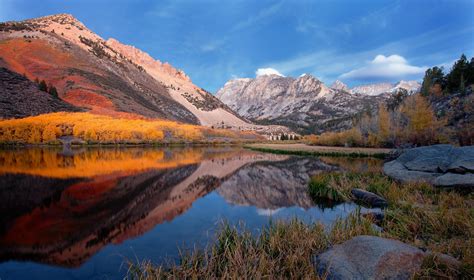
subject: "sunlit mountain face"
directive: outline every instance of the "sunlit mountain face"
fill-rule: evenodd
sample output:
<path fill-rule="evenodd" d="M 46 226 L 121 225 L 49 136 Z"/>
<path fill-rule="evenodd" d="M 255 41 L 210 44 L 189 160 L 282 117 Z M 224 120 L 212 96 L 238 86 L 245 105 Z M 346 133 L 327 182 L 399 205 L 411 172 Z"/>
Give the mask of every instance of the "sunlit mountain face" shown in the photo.
<path fill-rule="evenodd" d="M 269 216 L 289 217 L 296 215 L 311 220 L 329 222 L 339 216 L 349 212 L 355 206 L 318 205 L 307 194 L 307 183 L 312 175 L 345 169 L 349 166 L 356 168 L 367 168 L 375 164 L 368 161 L 346 162 L 344 166 L 325 158 L 301 158 L 282 155 L 265 154 L 233 147 L 206 148 L 92 148 L 66 149 L 44 148 L 10 149 L 0 152 L 0 212 L 0 261 L 30 261 L 81 270 L 100 257 L 100 252 L 106 248 L 122 248 L 123 243 L 136 242 L 143 245 L 152 242 L 184 242 L 198 237 L 194 231 L 208 232 L 210 223 L 214 224 L 226 217 L 232 220 L 248 219 L 257 228 L 268 222 Z M 149 235 L 158 231 L 161 226 L 179 224 L 189 218 L 203 220 L 202 226 L 190 222 L 172 229 L 175 233 L 172 238 L 150 239 Z M 157 246 L 155 255 L 162 257 L 170 252 Z M 9 262 L 0 267 L 0 271 L 7 266 Z"/>

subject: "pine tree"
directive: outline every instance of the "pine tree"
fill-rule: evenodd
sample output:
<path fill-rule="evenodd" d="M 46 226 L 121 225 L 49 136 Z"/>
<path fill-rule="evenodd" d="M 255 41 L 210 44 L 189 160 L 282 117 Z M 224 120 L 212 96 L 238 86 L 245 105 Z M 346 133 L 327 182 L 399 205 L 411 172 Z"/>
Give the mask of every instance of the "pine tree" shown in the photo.
<path fill-rule="evenodd" d="M 39 90 L 46 92 L 48 92 L 48 87 L 45 81 L 44 80 L 41 80 L 40 84 L 39 82 Z"/>
<path fill-rule="evenodd" d="M 462 72 L 461 77 L 460 83 L 459 90 L 464 93 L 466 88 L 465 85 L 464 73 L 463 74 Z"/>
<path fill-rule="evenodd" d="M 49 95 L 50 93 L 53 97 L 58 98 L 58 94 L 57 90 L 54 86 L 50 86 L 49 89 Z"/>
<path fill-rule="evenodd" d="M 444 88 L 445 80 L 445 76 L 443 72 L 443 68 L 441 67 L 436 67 L 435 65 L 435 67 L 427 69 L 425 72 L 425 74 L 422 85 L 421 93 L 425 96 L 427 96 L 431 94 L 431 90 L 433 86 L 433 85 L 438 84 L 443 88 Z"/>
<path fill-rule="evenodd" d="M 465 55 L 463 53 L 460 58 L 454 64 L 450 72 L 447 76 L 447 86 L 449 91 L 453 91 L 460 90 L 461 85 L 461 81 L 463 78 L 463 76 L 468 75 L 468 68 L 469 64 Z"/>

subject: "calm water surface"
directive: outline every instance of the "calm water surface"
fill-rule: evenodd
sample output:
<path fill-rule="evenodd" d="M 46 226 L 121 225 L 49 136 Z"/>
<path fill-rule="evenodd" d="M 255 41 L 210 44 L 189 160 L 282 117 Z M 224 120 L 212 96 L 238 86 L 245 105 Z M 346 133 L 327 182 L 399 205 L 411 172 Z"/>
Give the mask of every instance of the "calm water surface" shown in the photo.
<path fill-rule="evenodd" d="M 125 260 L 150 260 L 155 263 L 178 256 L 178 248 L 192 248 L 195 244 L 202 247 L 211 242 L 221 220 L 226 220 L 233 225 L 243 221 L 247 228 L 256 232 L 272 220 L 298 218 L 308 222 L 319 222 L 330 225 L 339 217 L 346 216 L 357 207 L 350 203 L 328 206 L 314 203 L 307 194 L 307 184 L 311 175 L 326 172 L 346 170 L 362 170 L 380 165 L 380 161 L 364 159 L 299 157 L 267 154 L 231 147 L 212 148 L 122 148 L 63 150 L 37 148 L 0 151 L 0 279 L 118 279 L 124 276 L 127 268 L 123 264 Z"/>

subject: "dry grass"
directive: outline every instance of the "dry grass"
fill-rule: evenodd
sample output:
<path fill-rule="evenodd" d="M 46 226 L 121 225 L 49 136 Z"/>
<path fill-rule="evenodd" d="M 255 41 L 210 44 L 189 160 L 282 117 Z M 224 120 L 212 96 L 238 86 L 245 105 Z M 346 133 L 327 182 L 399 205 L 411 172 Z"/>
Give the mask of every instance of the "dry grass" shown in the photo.
<path fill-rule="evenodd" d="M 217 235 L 216 240 L 212 245 L 204 250 L 197 250 L 183 254 L 178 264 L 170 263 L 166 266 L 154 266 L 149 260 L 139 264 L 129 263 L 128 279 L 213 279 L 217 278 L 236 279 L 319 279 L 315 273 L 311 260 L 314 253 L 322 252 L 332 245 L 341 243 L 355 236 L 363 234 L 377 235 L 369 220 L 361 217 L 359 213 L 354 213 L 345 220 L 339 220 L 329 232 L 320 224 L 309 225 L 297 220 L 293 220 L 287 223 L 277 222 L 264 229 L 257 235 L 253 234 L 242 226 L 234 227 L 227 224 L 223 224 Z"/>
<path fill-rule="evenodd" d="M 425 248 L 435 253 L 442 253 L 450 255 L 462 261 L 463 266 L 460 273 L 470 276 L 474 275 L 474 198 L 472 194 L 464 195 L 458 192 L 436 189 L 429 185 L 420 183 L 416 184 L 399 184 L 379 173 L 350 173 L 325 173 L 313 177 L 310 183 L 310 194 L 319 199 L 335 196 L 341 201 L 349 200 L 351 196 L 350 191 L 354 188 L 361 188 L 376 193 L 387 199 L 389 205 L 385 212 L 385 219 L 381 225 L 384 230 L 383 236 L 400 240 L 418 247 Z M 427 269 L 438 273 L 432 266 Z"/>
<path fill-rule="evenodd" d="M 390 149 L 378 148 L 365 148 L 345 147 L 323 146 L 312 146 L 304 144 L 259 144 L 251 144 L 246 146 L 247 148 L 259 151 L 265 152 L 285 154 L 304 155 L 324 156 L 328 156 L 357 157 L 370 157 L 383 158 L 394 150 Z"/>
<path fill-rule="evenodd" d="M 206 249 L 185 253 L 178 263 L 169 263 L 163 266 L 156 266 L 149 262 L 129 264 L 128 279 L 200 279 L 217 278 L 272 279 L 318 279 L 312 264 L 312 256 L 325 250 L 331 245 L 341 243 L 358 235 L 375 235 L 400 240 L 418 247 L 425 248 L 433 253 L 425 259 L 421 271 L 413 277 L 420 279 L 444 278 L 449 279 L 472 279 L 474 275 L 474 224 L 473 195 L 436 189 L 426 184 L 398 184 L 378 172 L 350 173 L 326 173 L 314 177 L 311 184 L 335 190 L 341 201 L 350 199 L 350 190 L 355 187 L 365 189 L 385 197 L 390 204 L 385 211 L 385 218 L 381 225 L 383 229 L 382 233 L 377 232 L 369 219 L 364 217 L 357 211 L 344 220 L 338 220 L 331 229 L 325 229 L 319 224 L 308 225 L 296 220 L 287 223 L 277 222 L 264 229 L 257 235 L 253 235 L 247 230 L 224 225 L 219 232 L 215 242 Z M 437 253 L 449 254 L 461 261 L 461 267 L 455 267 L 437 257 Z"/>

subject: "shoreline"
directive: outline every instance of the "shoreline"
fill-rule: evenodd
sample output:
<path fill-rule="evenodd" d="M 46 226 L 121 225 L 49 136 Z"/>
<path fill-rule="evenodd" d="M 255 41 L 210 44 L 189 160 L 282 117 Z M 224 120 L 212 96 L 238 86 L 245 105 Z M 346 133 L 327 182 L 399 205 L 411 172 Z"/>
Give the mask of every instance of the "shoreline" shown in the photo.
<path fill-rule="evenodd" d="M 267 144 L 254 143 L 244 145 L 245 148 L 257 151 L 273 153 L 306 156 L 320 156 L 343 157 L 371 157 L 384 159 L 395 150 L 394 149 L 380 148 L 369 148 L 347 147 L 323 146 L 312 146 L 300 143 L 292 144 Z"/>

